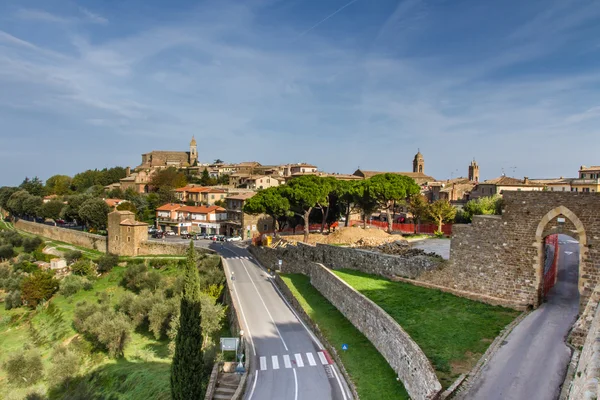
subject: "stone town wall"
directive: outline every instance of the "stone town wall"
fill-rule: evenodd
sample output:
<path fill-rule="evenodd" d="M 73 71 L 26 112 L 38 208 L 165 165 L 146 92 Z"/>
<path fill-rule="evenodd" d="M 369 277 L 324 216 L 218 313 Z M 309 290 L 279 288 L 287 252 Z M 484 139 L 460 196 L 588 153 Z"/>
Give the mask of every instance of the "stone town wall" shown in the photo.
<path fill-rule="evenodd" d="M 97 235 L 79 231 L 32 222 L 19 219 L 14 225 L 18 229 L 23 231 L 55 240 L 103 252 L 106 252 L 107 246 L 107 240 L 105 236 Z"/>
<path fill-rule="evenodd" d="M 141 256 L 150 255 L 185 255 L 188 248 L 189 248 L 189 244 L 185 243 L 172 243 L 168 242 L 148 241 L 142 241 L 139 246 L 139 250 L 137 255 Z M 197 251 L 202 253 L 213 253 L 213 251 L 208 249 L 204 249 L 196 248 Z"/>
<path fill-rule="evenodd" d="M 569 400 L 592 399 L 597 399 L 600 392 L 599 388 L 600 374 L 600 309 L 597 309 L 591 325 L 580 356 L 576 372 L 571 385 L 568 398 Z"/>
<path fill-rule="evenodd" d="M 600 193 L 548 192 L 504 192 L 503 216 L 475 216 L 471 225 L 454 225 L 448 266 L 437 271 L 420 275 L 419 280 L 455 289 L 513 301 L 515 306 L 521 308 L 527 305 L 539 306 L 540 302 L 544 236 L 553 233 L 565 233 L 580 241 L 579 289 L 581 296 L 581 310 L 585 307 L 594 288 L 600 281 Z M 565 218 L 565 225 L 558 225 L 557 217 Z"/>
<path fill-rule="evenodd" d="M 420 348 L 401 327 L 401 326 L 382 309 L 343 281 L 334 274 L 324 265 L 308 261 L 305 257 L 310 257 L 315 250 L 311 246 L 300 246 L 292 257 L 287 257 L 282 266 L 282 273 L 301 273 L 310 277 L 312 285 L 325 297 L 358 329 L 369 339 L 399 376 L 411 398 L 416 399 L 433 399 L 437 398 L 442 388 L 435 374 L 433 367 Z M 257 249 L 251 249 L 255 257 L 267 268 L 277 257 L 278 250 L 266 248 Z"/>
<path fill-rule="evenodd" d="M 251 251 L 260 255 L 265 261 L 265 267 L 276 269 L 280 258 L 284 263 L 305 264 L 312 262 L 321 263 L 332 269 L 341 269 L 345 268 L 360 271 L 365 273 L 391 277 L 399 276 L 409 278 L 415 278 L 424 272 L 435 269 L 439 263 L 438 259 L 427 256 L 401 257 L 364 250 L 320 244 L 315 246 L 299 243 L 295 246 L 291 245 L 282 248 L 272 249 L 260 247 L 251 247 Z"/>

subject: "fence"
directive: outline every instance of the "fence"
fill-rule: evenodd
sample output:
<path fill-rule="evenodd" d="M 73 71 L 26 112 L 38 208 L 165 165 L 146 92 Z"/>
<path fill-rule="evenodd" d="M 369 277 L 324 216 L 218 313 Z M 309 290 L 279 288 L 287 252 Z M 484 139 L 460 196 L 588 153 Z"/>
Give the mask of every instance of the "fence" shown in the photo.
<path fill-rule="evenodd" d="M 429 223 L 420 224 L 410 223 L 392 223 L 392 231 L 399 232 L 406 234 L 411 234 L 415 233 L 420 234 L 434 234 L 438 229 L 437 224 Z M 388 227 L 388 223 L 384 221 L 367 221 L 366 225 L 372 228 L 387 229 Z M 442 232 L 446 235 L 452 235 L 452 224 L 442 224 Z M 350 221 L 349 226 L 363 226 L 363 221 Z"/>

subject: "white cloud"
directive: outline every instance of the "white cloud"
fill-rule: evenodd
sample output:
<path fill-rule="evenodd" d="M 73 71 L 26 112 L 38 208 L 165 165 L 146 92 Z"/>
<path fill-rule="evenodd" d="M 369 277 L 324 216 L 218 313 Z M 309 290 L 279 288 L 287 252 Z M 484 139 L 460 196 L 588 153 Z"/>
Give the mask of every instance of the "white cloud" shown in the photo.
<path fill-rule="evenodd" d="M 107 24 L 109 21 L 101 15 L 94 13 L 86 8 L 80 7 L 80 10 L 90 22 L 96 23 L 99 24 Z"/>
<path fill-rule="evenodd" d="M 21 9 L 16 12 L 16 16 L 21 19 L 27 20 L 48 22 L 57 23 L 67 23 L 71 21 L 67 18 L 61 17 L 48 12 L 42 10 L 32 9 Z"/>

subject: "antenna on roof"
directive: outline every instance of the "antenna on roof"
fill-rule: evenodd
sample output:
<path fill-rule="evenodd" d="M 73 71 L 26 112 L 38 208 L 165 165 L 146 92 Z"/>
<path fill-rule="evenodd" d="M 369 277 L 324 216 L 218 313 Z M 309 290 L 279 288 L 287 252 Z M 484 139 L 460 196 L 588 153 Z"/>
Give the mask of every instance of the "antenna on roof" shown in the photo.
<path fill-rule="evenodd" d="M 505 173 L 504 168 L 501 168 L 502 172 L 502 176 L 505 176 Z"/>

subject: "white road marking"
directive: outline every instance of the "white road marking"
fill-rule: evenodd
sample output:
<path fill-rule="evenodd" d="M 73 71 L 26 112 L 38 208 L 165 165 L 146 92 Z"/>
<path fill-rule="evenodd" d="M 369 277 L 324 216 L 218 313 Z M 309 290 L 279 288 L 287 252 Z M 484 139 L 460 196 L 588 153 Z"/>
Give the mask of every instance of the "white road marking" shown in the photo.
<path fill-rule="evenodd" d="M 295 382 L 295 395 L 294 399 L 297 400 L 298 398 L 298 385 L 297 374 L 295 369 L 293 369 L 294 376 Z"/>
<path fill-rule="evenodd" d="M 266 357 L 262 356 L 264 357 L 260 357 L 260 368 L 261 370 L 265 370 L 267 369 L 266 358 Z"/>
<path fill-rule="evenodd" d="M 574 254 L 572 253 L 574 252 L 567 251 L 563 252 L 568 255 Z"/>
<path fill-rule="evenodd" d="M 317 352 L 318 356 L 323 366 L 328 364 L 328 362 L 323 352 Z"/>
<path fill-rule="evenodd" d="M 312 353 L 308 352 L 307 354 L 306 352 L 306 356 L 308 360 L 309 365 L 312 366 L 316 366 L 316 362 Z"/>
<path fill-rule="evenodd" d="M 304 365 L 304 363 L 300 353 L 296 353 L 295 356 L 296 362 L 298 367 L 303 367 Z"/>
<path fill-rule="evenodd" d="M 283 355 L 283 357 L 285 368 L 289 368 L 293 367 L 291 365 L 290 356 L 288 355 Z"/>
<path fill-rule="evenodd" d="M 279 369 L 279 367 L 278 356 L 274 355 L 273 354 L 272 359 L 273 369 L 275 370 Z"/>
<path fill-rule="evenodd" d="M 230 286 L 237 300 L 237 304 L 239 307 L 244 323 L 247 335 L 249 337 L 250 341 L 253 351 L 254 356 L 256 356 L 256 350 L 253 342 L 253 338 L 251 334 L 250 329 L 245 316 L 242 305 L 236 290 L 235 286 L 232 281 L 229 286 Z M 229 267 L 227 263 L 223 257 L 222 256 L 224 266 L 227 270 L 227 275 L 231 276 L 231 272 L 229 271 Z"/>
<path fill-rule="evenodd" d="M 332 366 L 332 369 L 338 383 L 342 394 L 344 399 L 345 400 L 349 399 L 348 398 L 345 392 L 340 379 L 339 379 L 335 366 Z"/>
<path fill-rule="evenodd" d="M 257 382 L 258 374 L 259 370 L 255 371 L 255 376 L 252 388 L 250 394 L 248 398 L 248 400 L 251 400 L 253 396 Z"/>

